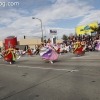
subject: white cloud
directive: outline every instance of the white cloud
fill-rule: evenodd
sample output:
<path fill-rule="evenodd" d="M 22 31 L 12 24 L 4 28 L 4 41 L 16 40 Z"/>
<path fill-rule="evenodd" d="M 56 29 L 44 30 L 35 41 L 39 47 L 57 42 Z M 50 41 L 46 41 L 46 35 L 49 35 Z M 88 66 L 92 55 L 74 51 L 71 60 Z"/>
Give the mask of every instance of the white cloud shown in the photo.
<path fill-rule="evenodd" d="M 27 15 L 29 13 L 25 10 L 21 10 L 13 9 L 2 9 L 4 10 L 0 10 L 0 16 L 5 18 L 9 18 L 18 19 L 19 17 Z"/>
<path fill-rule="evenodd" d="M 99 18 L 100 14 L 100 10 L 94 10 L 92 11 L 82 19 L 82 21 L 77 25 L 84 25 L 89 24 L 95 22 L 96 22 L 100 23 L 100 16 Z"/>
<path fill-rule="evenodd" d="M 58 1 L 48 7 L 46 7 L 43 9 L 37 9 L 37 12 L 40 12 L 36 14 L 36 17 L 40 18 L 44 21 L 43 22 L 47 23 L 46 22 L 50 23 L 52 20 L 61 19 L 67 19 L 74 18 L 78 17 L 83 16 L 89 13 L 89 10 L 92 9 L 92 6 L 87 5 L 85 2 L 79 2 L 77 3 L 76 1 L 72 3 L 68 3 L 66 2 L 70 0 L 65 1 L 67 0 L 60 1 L 62 0 L 58 0 Z"/>
<path fill-rule="evenodd" d="M 1 17 L 0 20 L 0 24 L 3 24 L 1 25 L 5 24 L 6 25 L 10 23 L 11 21 L 11 19 L 9 18 L 5 18 Z"/>
<path fill-rule="evenodd" d="M 2 34 L 0 38 L 1 39 L 10 35 L 15 35 L 19 37 L 17 38 L 23 38 L 24 35 L 29 36 L 41 36 L 41 29 L 38 25 L 38 28 L 36 25 L 40 24 L 40 21 L 36 19 L 33 20 L 32 18 L 33 14 L 34 16 L 41 19 L 44 25 L 48 26 L 52 24 L 52 27 L 46 27 L 46 35 L 50 36 L 48 35 L 48 30 L 52 28 L 58 29 L 57 30 L 59 38 L 60 36 L 61 38 L 63 34 L 65 34 L 67 35 L 71 33 L 75 33 L 75 28 L 70 29 L 66 28 L 53 27 L 54 23 L 55 25 L 55 20 L 62 19 L 67 19 L 65 20 L 78 17 L 77 18 L 81 16 L 85 16 L 84 19 L 78 24 L 85 24 L 87 21 L 87 23 L 91 21 L 95 21 L 95 19 L 99 21 L 100 20 L 98 16 L 100 16 L 100 11 L 94 11 L 92 9 L 91 13 L 90 11 L 93 7 L 87 4 L 86 2 L 82 1 L 81 2 L 77 0 L 52 0 L 51 3 L 52 1 L 51 5 L 43 6 L 45 5 L 36 8 L 34 9 L 30 7 L 31 11 L 24 9 L 23 9 L 22 5 L 20 9 L 12 8 L 8 9 L 4 9 L 0 10 L 1 24 L 0 22 L 1 26 L 3 24 L 6 26 L 0 28 L 0 33 Z M 26 4 L 31 5 L 32 3 L 32 1 L 25 1 Z M 35 2 L 34 3 L 38 4 L 39 2 L 39 0 Z M 42 0 L 45 1 L 46 3 L 46 0 Z M 31 13 L 30 15 L 30 11 Z M 98 12 L 98 14 L 96 13 Z M 41 2 L 42 4 L 42 1 Z"/>

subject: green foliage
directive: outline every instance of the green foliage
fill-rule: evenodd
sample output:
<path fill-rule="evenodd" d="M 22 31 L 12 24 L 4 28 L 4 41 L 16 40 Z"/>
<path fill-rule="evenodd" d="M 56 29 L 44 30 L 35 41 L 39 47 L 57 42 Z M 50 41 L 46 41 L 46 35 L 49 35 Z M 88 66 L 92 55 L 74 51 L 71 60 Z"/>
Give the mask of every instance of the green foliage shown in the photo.
<path fill-rule="evenodd" d="M 63 40 L 67 40 L 69 38 L 64 34 L 62 38 Z"/>

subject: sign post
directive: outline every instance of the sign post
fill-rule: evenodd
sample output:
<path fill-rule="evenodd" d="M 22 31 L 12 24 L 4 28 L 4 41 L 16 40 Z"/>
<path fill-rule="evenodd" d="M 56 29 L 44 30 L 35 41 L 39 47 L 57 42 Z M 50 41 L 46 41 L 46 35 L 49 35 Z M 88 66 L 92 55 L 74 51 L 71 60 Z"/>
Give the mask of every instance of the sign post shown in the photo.
<path fill-rule="evenodd" d="M 55 35 L 57 35 L 57 30 L 53 29 L 50 29 L 50 33 L 52 36 L 52 44 L 56 44 L 56 39 Z"/>

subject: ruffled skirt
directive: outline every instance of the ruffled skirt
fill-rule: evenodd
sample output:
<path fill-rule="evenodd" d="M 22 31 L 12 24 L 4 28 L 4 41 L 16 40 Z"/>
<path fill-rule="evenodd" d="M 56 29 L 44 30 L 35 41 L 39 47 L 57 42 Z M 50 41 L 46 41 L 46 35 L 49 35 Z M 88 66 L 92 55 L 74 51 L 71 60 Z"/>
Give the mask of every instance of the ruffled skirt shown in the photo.
<path fill-rule="evenodd" d="M 43 59 L 52 61 L 57 60 L 59 56 L 57 52 L 52 49 L 50 49 L 44 48 L 44 51 L 43 49 L 40 51 L 40 55 Z"/>

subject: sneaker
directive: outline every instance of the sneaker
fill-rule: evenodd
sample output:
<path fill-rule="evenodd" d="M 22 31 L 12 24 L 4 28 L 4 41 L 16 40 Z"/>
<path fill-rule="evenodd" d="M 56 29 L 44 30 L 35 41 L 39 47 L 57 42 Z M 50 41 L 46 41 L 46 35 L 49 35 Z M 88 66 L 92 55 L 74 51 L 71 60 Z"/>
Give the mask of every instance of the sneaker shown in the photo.
<path fill-rule="evenodd" d="M 50 61 L 51 65 L 53 62 L 54 61 Z"/>
<path fill-rule="evenodd" d="M 20 59 L 21 56 L 20 56 L 16 59 Z"/>
<path fill-rule="evenodd" d="M 9 63 L 12 64 L 12 62 Z"/>

